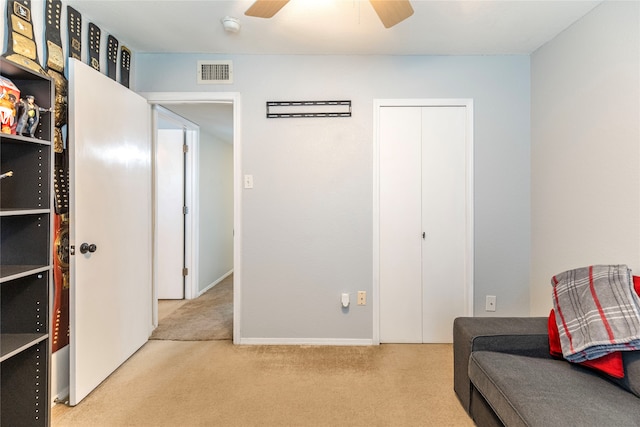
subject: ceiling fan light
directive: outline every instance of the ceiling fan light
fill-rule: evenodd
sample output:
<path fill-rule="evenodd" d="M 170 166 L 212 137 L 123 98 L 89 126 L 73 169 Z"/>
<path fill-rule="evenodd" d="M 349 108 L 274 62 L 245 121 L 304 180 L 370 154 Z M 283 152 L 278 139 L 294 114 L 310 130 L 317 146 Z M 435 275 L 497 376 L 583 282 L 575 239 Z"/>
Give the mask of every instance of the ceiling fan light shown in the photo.
<path fill-rule="evenodd" d="M 228 32 L 235 33 L 239 32 L 241 26 L 240 23 L 240 19 L 229 16 L 226 16 L 221 20 L 224 30 Z"/>

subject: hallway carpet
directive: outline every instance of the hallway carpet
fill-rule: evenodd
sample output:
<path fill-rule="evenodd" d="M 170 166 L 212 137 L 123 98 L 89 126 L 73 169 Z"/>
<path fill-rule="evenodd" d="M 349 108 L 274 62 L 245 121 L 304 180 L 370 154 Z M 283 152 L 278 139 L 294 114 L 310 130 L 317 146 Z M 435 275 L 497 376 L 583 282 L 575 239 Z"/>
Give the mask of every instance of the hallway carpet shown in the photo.
<path fill-rule="evenodd" d="M 474 425 L 462 408 L 453 391 L 453 360 L 451 344 L 386 344 L 378 346 L 346 347 L 322 346 L 235 346 L 229 341 L 150 341 L 76 407 L 55 406 L 51 425 L 55 427 L 88 426 L 102 427 L 119 426 L 412 426 L 462 427 Z"/>
<path fill-rule="evenodd" d="M 199 341 L 204 340 L 219 340 L 232 339 L 233 319 L 233 275 L 230 275 L 196 299 L 186 301 L 181 306 L 166 317 L 160 320 L 158 327 L 153 332 L 150 339 L 155 340 Z"/>

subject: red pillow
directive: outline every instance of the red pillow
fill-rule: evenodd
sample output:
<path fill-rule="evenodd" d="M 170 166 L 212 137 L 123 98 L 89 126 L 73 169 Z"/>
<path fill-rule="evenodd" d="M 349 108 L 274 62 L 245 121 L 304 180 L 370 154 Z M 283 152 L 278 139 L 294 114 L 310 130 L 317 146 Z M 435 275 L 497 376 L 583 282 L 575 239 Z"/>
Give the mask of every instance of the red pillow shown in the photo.
<path fill-rule="evenodd" d="M 615 378 L 624 378 L 624 370 L 622 356 L 621 352 L 617 351 L 617 352 L 610 353 L 597 359 L 587 361 L 579 363 L 578 364 L 601 372 Z M 556 322 L 554 309 L 552 309 L 549 316 L 548 325 L 549 338 L 550 354 L 555 357 L 563 358 L 559 333 Z M 636 278 L 634 275 L 634 287 L 636 283 Z M 638 285 L 640 285 L 640 278 L 638 278 Z"/>
<path fill-rule="evenodd" d="M 561 347 L 561 343 L 557 326 L 556 321 L 554 309 L 551 310 L 548 320 L 548 330 L 549 340 L 550 354 L 554 357 L 563 358 L 563 355 Z"/>

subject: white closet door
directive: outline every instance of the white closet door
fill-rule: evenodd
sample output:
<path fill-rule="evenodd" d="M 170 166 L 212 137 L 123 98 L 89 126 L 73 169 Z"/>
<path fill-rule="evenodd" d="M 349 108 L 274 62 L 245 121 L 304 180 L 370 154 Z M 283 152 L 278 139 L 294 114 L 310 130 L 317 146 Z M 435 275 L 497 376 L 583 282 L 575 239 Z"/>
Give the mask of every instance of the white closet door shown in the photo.
<path fill-rule="evenodd" d="M 150 108 L 145 99 L 79 61 L 70 59 L 69 100 L 70 115 L 69 132 L 70 174 L 70 244 L 75 247 L 75 255 L 70 257 L 70 405 L 76 405 L 148 340 L 152 327 L 152 284 L 151 280 L 152 246 Z M 94 252 L 81 253 L 81 243 L 96 244 Z"/>
<path fill-rule="evenodd" d="M 421 202 L 420 198 L 421 184 L 420 176 L 421 150 L 420 146 L 422 113 L 420 107 L 381 107 L 379 114 L 380 167 L 379 173 L 380 179 L 380 271 L 380 341 L 385 342 L 408 343 L 422 342 L 422 291 L 420 287 L 421 279 Z"/>
<path fill-rule="evenodd" d="M 425 236 L 422 247 L 422 304 L 423 308 L 422 327 L 422 341 L 431 343 L 452 342 L 452 326 L 454 318 L 466 315 L 466 267 L 465 262 L 466 246 L 466 188 L 467 184 L 466 167 L 466 107 L 423 107 L 422 112 L 422 225 Z"/>
<path fill-rule="evenodd" d="M 467 134 L 467 106 L 427 106 L 415 105 L 409 106 L 380 106 L 378 111 L 379 177 L 379 334 L 380 342 L 452 342 L 452 326 L 454 317 L 468 315 L 468 275 L 470 270 L 469 249 L 471 234 L 468 220 L 470 193 L 468 174 L 470 161 Z"/>

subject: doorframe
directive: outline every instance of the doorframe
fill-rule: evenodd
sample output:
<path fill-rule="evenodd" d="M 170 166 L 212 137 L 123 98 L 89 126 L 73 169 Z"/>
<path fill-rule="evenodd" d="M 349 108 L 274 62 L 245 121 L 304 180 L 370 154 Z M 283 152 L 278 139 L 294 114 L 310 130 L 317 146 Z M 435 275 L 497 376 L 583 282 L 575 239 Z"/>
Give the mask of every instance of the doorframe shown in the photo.
<path fill-rule="evenodd" d="M 372 340 L 375 345 L 380 345 L 380 141 L 379 137 L 380 111 L 381 107 L 442 107 L 453 106 L 466 108 L 466 183 L 467 187 L 466 202 L 466 266 L 466 281 L 465 304 L 468 316 L 473 316 L 473 288 L 474 266 L 474 168 L 473 99 L 446 99 L 442 98 L 430 99 L 374 99 L 373 106 L 373 196 L 373 262 L 372 283 L 373 309 L 373 333 Z"/>
<path fill-rule="evenodd" d="M 168 105 L 172 104 L 221 103 L 233 104 L 233 180 L 234 207 L 233 222 L 234 231 L 233 268 L 234 276 L 233 299 L 233 344 L 239 344 L 241 336 L 241 251 L 242 233 L 241 208 L 242 204 L 241 153 L 241 97 L 239 92 L 145 92 L 139 94 L 147 99 L 149 103 L 153 105 L 157 104 Z M 199 189 L 197 180 L 195 180 L 192 190 L 196 195 Z M 198 248 L 194 247 L 192 255 L 195 260 L 198 256 Z M 192 226 L 197 229 L 198 224 Z"/>
<path fill-rule="evenodd" d="M 158 298 L 157 271 L 157 247 L 158 243 L 155 238 L 158 232 L 156 217 L 157 205 L 157 144 L 158 116 L 175 123 L 177 127 L 181 127 L 183 131 L 184 143 L 188 145 L 189 152 L 185 159 L 184 182 L 184 192 L 185 204 L 190 212 L 184 218 L 184 267 L 189 268 L 189 274 L 184 277 L 184 284 L 183 295 L 184 299 L 192 299 L 197 297 L 198 267 L 197 251 L 199 242 L 195 229 L 199 225 L 197 187 L 197 179 L 199 172 L 197 160 L 199 156 L 199 126 L 179 115 L 158 104 L 152 104 L 152 111 L 153 141 L 152 150 L 153 162 L 152 167 L 153 171 L 154 219 L 154 237 L 153 298 L 155 302 Z M 157 304 L 154 304 L 154 313 L 153 324 L 157 327 Z"/>

